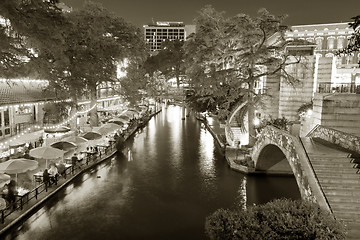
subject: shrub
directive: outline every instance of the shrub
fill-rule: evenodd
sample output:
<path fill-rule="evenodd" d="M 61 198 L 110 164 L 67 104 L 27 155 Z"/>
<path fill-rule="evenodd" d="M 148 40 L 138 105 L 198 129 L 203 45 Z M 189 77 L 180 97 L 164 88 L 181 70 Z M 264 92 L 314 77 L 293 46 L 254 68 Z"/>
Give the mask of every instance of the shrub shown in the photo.
<path fill-rule="evenodd" d="M 256 127 L 257 132 L 260 133 L 266 126 L 270 125 L 282 130 L 289 131 L 290 121 L 288 120 L 284 117 L 280 118 L 272 119 L 263 119 L 260 125 Z"/>
<path fill-rule="evenodd" d="M 345 239 L 345 228 L 341 223 L 335 220 L 331 214 L 319 208 L 317 204 L 301 200 L 295 200 L 279 199 L 262 205 L 256 205 L 244 210 L 240 208 L 235 210 L 228 210 L 220 209 L 215 212 L 206 219 L 205 228 L 206 234 L 212 239 L 225 239 L 229 240 L 234 239 L 302 239 L 306 240 L 313 239 Z"/>

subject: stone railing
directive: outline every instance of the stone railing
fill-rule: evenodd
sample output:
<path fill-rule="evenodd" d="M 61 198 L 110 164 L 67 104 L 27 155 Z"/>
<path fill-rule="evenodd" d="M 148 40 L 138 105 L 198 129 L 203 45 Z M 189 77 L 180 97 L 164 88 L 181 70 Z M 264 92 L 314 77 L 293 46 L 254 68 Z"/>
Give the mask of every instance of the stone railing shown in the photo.
<path fill-rule="evenodd" d="M 337 130 L 319 125 L 318 125 L 306 136 L 309 137 L 319 138 L 326 141 L 340 146 L 344 148 L 355 152 L 360 153 L 360 137 L 347 133 Z"/>
<path fill-rule="evenodd" d="M 255 171 L 261 151 L 268 145 L 275 145 L 283 152 L 287 159 L 296 179 L 302 198 L 313 202 L 317 202 L 323 208 L 330 211 L 330 209 L 316 177 L 314 171 L 303 146 L 298 137 L 294 136 L 287 132 L 271 126 L 266 126 L 257 138 L 252 150 L 251 155 L 255 165 Z"/>
<path fill-rule="evenodd" d="M 230 125 L 228 121 L 227 120 L 225 127 L 225 135 L 227 143 L 231 146 L 233 146 L 234 142 L 234 135 Z"/>

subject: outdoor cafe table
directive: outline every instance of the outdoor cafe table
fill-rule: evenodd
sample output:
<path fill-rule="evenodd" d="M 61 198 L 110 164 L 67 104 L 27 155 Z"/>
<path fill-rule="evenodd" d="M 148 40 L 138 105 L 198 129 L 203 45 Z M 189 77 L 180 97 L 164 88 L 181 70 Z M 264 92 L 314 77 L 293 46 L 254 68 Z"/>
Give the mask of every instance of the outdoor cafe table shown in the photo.
<path fill-rule="evenodd" d="M 43 171 L 39 171 L 39 172 L 33 174 L 34 179 L 35 183 L 37 179 L 41 179 L 41 183 L 42 181 L 43 175 Z M 66 169 L 71 168 L 72 164 L 66 163 L 63 165 L 65 166 L 65 170 L 68 170 Z M 51 177 L 55 177 L 53 175 L 49 174 L 50 179 Z M 56 165 L 58 165 L 57 163 Z"/>
<path fill-rule="evenodd" d="M 29 196 L 30 190 L 22 188 L 18 188 L 16 189 L 17 191 L 16 196 L 20 198 L 20 207 L 22 211 L 23 207 L 23 200 L 26 196 L 28 202 L 28 198 Z"/>

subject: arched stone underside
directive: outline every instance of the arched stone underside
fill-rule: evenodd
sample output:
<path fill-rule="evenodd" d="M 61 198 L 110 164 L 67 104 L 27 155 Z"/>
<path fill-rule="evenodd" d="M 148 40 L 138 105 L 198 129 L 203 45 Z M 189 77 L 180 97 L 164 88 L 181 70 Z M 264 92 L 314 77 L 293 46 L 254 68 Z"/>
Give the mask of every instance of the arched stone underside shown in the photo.
<path fill-rule="evenodd" d="M 293 172 L 287 159 L 285 155 L 279 147 L 275 145 L 271 144 L 269 144 L 264 147 L 259 155 L 256 167 L 257 172 L 258 171 L 263 171 L 267 173 L 284 174 L 289 174 L 293 175 Z"/>
<path fill-rule="evenodd" d="M 252 151 L 251 156 L 257 170 L 270 171 L 282 166 L 285 165 L 282 161 L 286 160 L 290 166 L 290 168 L 296 179 L 302 198 L 309 201 L 316 202 L 324 209 L 330 212 L 330 208 L 322 191 L 308 158 L 303 146 L 297 136 L 293 136 L 286 132 L 271 126 L 267 126 L 263 130 L 254 145 Z"/>
<path fill-rule="evenodd" d="M 244 126 L 243 129 L 240 126 L 233 126 L 232 122 L 234 118 L 242 108 L 246 107 L 247 101 L 246 101 L 239 104 L 232 113 L 228 119 L 226 123 L 225 130 L 226 142 L 227 140 L 228 145 L 234 147 L 236 142 L 239 141 L 241 145 L 245 145 L 248 144 L 248 139 L 247 126 Z M 245 133 L 244 130 L 242 130 L 245 129 Z M 247 140 L 246 138 L 247 135 Z"/>

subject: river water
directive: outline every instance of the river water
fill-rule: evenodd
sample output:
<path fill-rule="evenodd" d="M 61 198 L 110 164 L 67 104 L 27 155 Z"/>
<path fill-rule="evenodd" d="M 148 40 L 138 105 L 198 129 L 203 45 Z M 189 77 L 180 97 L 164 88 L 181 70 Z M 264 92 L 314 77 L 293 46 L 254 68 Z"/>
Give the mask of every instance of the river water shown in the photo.
<path fill-rule="evenodd" d="M 248 205 L 264 203 L 275 198 L 285 198 L 300 199 L 300 194 L 294 177 L 247 176 L 230 169 L 209 131 L 192 115 L 185 120 L 181 120 L 181 107 L 169 106 L 149 121 L 148 125 L 128 140 L 124 151 L 119 153 L 78 178 L 48 201 L 39 211 L 8 234 L 4 239 L 49 239 L 53 240 L 62 239 L 157 239 L 207 239 L 204 230 L 205 218 L 219 208 L 231 208 L 241 201 Z"/>

